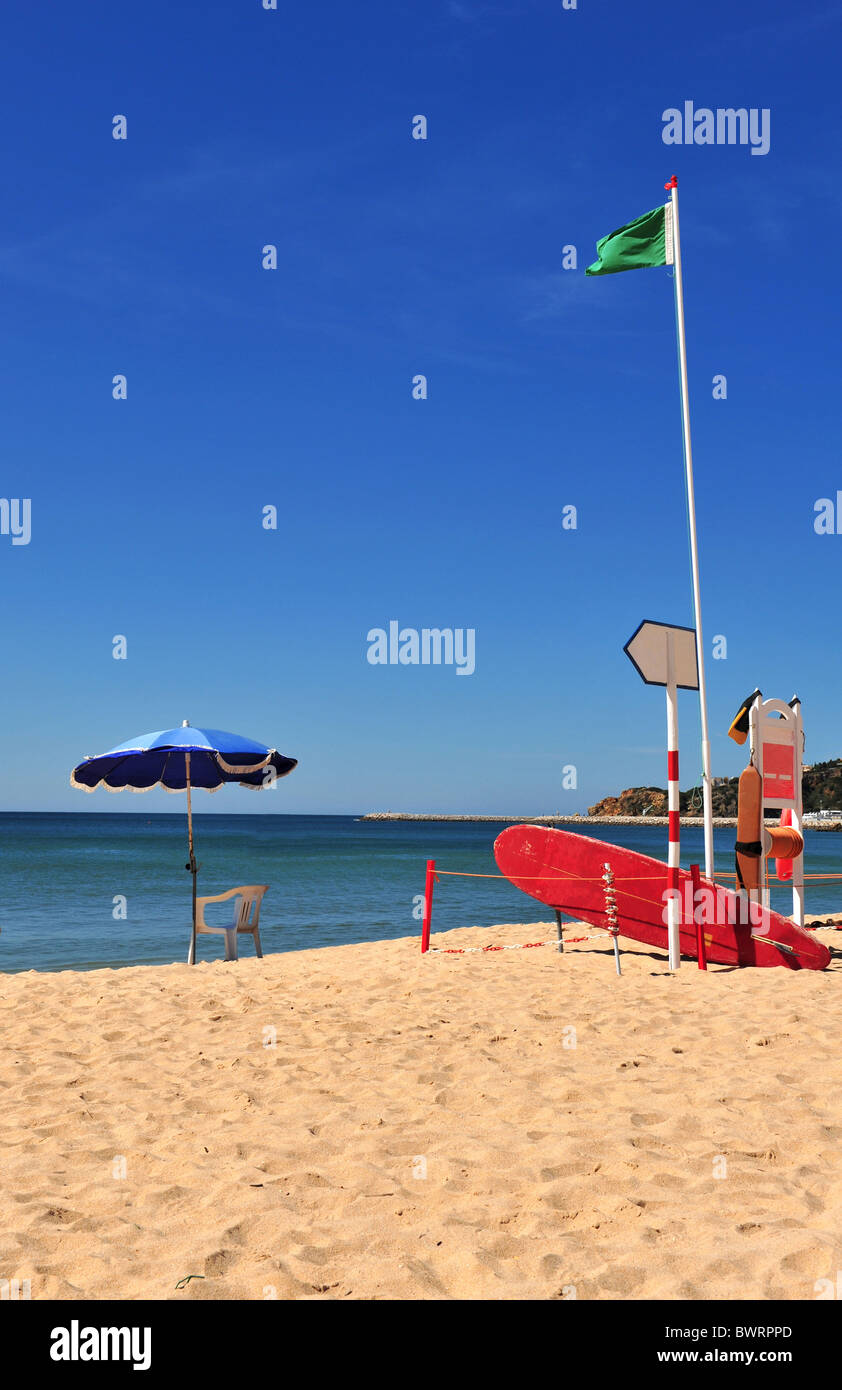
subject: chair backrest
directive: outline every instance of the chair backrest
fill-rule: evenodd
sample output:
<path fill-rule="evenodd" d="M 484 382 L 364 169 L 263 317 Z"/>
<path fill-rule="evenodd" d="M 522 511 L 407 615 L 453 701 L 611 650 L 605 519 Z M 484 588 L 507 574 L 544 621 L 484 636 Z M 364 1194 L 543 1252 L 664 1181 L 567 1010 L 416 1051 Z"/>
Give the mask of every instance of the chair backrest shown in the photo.
<path fill-rule="evenodd" d="M 239 930 L 257 925 L 262 898 L 267 890 L 267 886 L 251 885 L 234 890 L 237 895 L 234 902 L 234 917 L 233 924 Z"/>
<path fill-rule="evenodd" d="M 260 908 L 263 896 L 268 889 L 268 885 L 243 885 L 221 894 L 201 897 L 197 898 L 197 926 L 208 929 L 211 925 L 205 921 L 205 906 L 210 903 L 218 903 L 233 899 L 233 918 L 231 925 L 238 930 L 253 929 L 258 925 Z"/>

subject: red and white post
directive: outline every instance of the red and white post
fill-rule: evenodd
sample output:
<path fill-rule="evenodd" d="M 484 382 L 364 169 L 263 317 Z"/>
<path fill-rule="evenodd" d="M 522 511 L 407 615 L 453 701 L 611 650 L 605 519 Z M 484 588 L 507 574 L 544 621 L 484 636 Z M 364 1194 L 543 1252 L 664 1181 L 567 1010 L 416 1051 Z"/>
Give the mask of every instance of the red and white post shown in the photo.
<path fill-rule="evenodd" d="M 699 865 L 695 864 L 690 867 L 693 898 L 693 923 L 695 924 L 698 966 L 700 970 L 707 971 L 706 947 L 704 931 L 704 925 L 702 919 L 703 913 L 702 906 L 699 900 L 701 885 L 701 878 Z"/>
<path fill-rule="evenodd" d="M 623 648 L 645 683 L 665 686 L 666 690 L 668 778 L 668 826 L 667 919 L 670 970 L 677 970 L 680 964 L 680 938 L 681 908 L 679 888 L 680 820 L 677 689 L 699 689 L 698 649 L 695 629 L 644 620 Z"/>
<path fill-rule="evenodd" d="M 674 667 L 673 634 L 667 630 L 666 637 L 666 697 L 667 719 L 668 795 L 668 932 L 669 968 L 676 971 L 680 965 L 680 900 L 679 877 L 680 849 L 679 751 L 678 738 L 677 690 Z"/>

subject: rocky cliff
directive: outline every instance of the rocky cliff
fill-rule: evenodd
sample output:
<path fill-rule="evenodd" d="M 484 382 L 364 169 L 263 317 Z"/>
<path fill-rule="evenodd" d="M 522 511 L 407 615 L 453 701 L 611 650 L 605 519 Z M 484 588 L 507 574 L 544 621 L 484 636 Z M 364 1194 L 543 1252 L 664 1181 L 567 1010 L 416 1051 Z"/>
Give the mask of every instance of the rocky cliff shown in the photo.
<path fill-rule="evenodd" d="M 803 777 L 803 798 L 805 811 L 842 808 L 842 758 L 814 765 L 805 770 Z M 651 786 L 626 789 L 617 796 L 605 798 L 588 809 L 589 816 L 618 816 L 665 815 L 667 811 L 667 794 L 665 789 Z M 713 816 L 736 816 L 738 778 L 731 778 L 716 782 L 712 788 Z M 701 789 L 680 792 L 680 809 L 683 814 L 701 814 Z"/>

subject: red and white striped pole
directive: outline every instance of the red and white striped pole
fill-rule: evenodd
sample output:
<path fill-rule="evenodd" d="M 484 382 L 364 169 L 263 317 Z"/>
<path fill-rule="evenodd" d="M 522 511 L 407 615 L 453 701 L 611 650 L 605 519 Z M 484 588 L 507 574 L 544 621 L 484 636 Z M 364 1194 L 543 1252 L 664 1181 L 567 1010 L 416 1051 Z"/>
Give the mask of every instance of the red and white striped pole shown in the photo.
<path fill-rule="evenodd" d="M 424 954 L 429 950 L 433 899 L 433 891 L 435 879 L 435 860 L 427 860 L 425 887 L 424 913 L 422 924 L 422 937 L 421 950 Z"/>
<path fill-rule="evenodd" d="M 668 918 L 669 968 L 676 971 L 680 965 L 680 945 L 679 936 L 680 914 L 679 870 L 680 858 L 680 814 L 677 692 L 674 669 L 673 636 L 669 630 L 666 634 L 666 678 L 668 785 Z"/>
<path fill-rule="evenodd" d="M 693 920 L 696 930 L 696 935 L 698 966 L 700 970 L 707 970 L 706 947 L 703 923 L 701 919 L 702 913 L 702 905 L 699 901 L 701 883 L 700 868 L 695 863 L 691 868 L 691 874 L 693 898 Z"/>

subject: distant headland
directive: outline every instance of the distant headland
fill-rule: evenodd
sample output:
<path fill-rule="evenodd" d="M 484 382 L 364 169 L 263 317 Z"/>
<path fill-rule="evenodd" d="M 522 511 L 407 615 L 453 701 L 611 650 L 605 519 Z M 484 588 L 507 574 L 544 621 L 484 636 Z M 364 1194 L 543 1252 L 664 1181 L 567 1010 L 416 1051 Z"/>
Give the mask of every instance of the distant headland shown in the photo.
<path fill-rule="evenodd" d="M 372 812 L 358 818 L 363 821 L 401 821 L 527 824 L 584 827 L 590 825 L 667 825 L 667 791 L 662 788 L 650 786 L 630 788 L 613 797 L 606 797 L 589 808 L 587 815 L 557 815 L 519 816 L 391 812 Z M 824 813 L 821 821 L 808 822 L 808 829 L 841 831 L 842 818 L 828 817 L 827 810 L 842 807 L 842 758 L 803 768 L 803 801 L 805 815 Z M 713 825 L 720 827 L 736 827 L 738 781 L 737 777 L 712 779 Z M 703 826 L 700 788 L 679 793 L 682 824 L 688 826 Z"/>
<path fill-rule="evenodd" d="M 833 808 L 842 808 L 842 758 L 804 767 L 802 787 L 804 813 L 816 813 Z M 607 797 L 588 809 L 588 818 L 608 816 L 613 819 L 617 817 L 665 816 L 667 811 L 667 793 L 663 788 L 649 786 L 630 788 L 613 797 Z M 737 814 L 738 778 L 712 778 L 711 798 L 714 819 L 735 818 Z M 682 818 L 701 813 L 701 788 L 680 792 L 680 809 Z"/>

